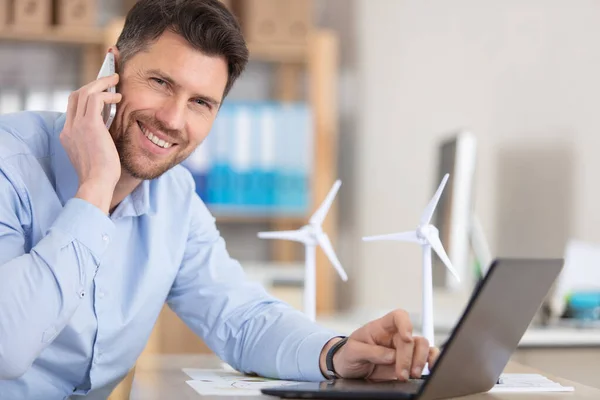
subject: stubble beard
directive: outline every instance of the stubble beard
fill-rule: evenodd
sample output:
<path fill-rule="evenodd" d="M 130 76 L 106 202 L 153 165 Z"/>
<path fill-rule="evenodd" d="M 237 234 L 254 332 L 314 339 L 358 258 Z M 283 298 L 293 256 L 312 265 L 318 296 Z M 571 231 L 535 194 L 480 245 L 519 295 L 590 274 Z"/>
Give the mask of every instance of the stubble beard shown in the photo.
<path fill-rule="evenodd" d="M 150 158 L 151 156 L 141 149 L 137 149 L 133 139 L 133 135 L 137 134 L 136 129 L 140 128 L 136 126 L 138 119 L 144 123 L 148 118 L 143 118 L 136 117 L 135 112 L 131 114 L 126 128 L 113 137 L 123 171 L 127 173 L 135 179 L 146 180 L 156 179 L 185 159 L 185 157 L 179 152 L 169 160 L 161 163 L 156 162 Z M 182 146 L 185 148 L 185 144 L 180 144 L 176 147 Z M 156 123 L 151 123 L 150 126 L 156 126 Z"/>

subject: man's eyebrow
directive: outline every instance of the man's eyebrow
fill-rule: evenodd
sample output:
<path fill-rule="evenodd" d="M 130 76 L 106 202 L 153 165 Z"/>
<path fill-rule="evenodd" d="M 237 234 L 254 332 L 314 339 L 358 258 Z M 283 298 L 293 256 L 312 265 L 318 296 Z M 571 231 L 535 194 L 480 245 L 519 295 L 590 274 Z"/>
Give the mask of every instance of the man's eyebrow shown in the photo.
<path fill-rule="evenodd" d="M 147 74 L 151 75 L 155 75 L 157 76 L 171 85 L 177 88 L 181 88 L 181 85 L 174 80 L 174 79 L 164 72 L 160 70 L 156 69 L 147 70 Z M 220 102 L 210 96 L 197 94 L 192 97 L 205 101 L 210 104 L 214 107 L 220 107 Z"/>
<path fill-rule="evenodd" d="M 213 98 L 209 96 L 200 95 L 196 95 L 195 98 L 202 100 L 210 104 L 214 107 L 217 108 L 220 106 L 220 102 Z"/>

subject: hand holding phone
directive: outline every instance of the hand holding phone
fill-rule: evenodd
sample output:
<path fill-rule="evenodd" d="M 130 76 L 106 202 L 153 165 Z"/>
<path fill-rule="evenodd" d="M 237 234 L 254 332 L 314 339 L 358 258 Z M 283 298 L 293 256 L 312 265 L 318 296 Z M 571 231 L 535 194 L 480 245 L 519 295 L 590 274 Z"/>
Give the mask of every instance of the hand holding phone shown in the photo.
<path fill-rule="evenodd" d="M 97 79 L 115 74 L 115 62 L 114 53 L 108 52 L 103 63 L 98 75 Z M 105 104 L 102 112 L 103 120 L 107 128 L 110 128 L 116 113 L 116 104 Z M 105 91 L 112 93 L 116 93 L 116 87 L 110 87 Z"/>
<path fill-rule="evenodd" d="M 110 74 L 113 56 L 109 55 L 106 60 L 108 71 L 103 67 L 98 79 L 89 83 L 70 95 L 64 127 L 60 135 L 60 141 L 68 155 L 79 179 L 79 188 L 75 196 L 89 202 L 108 214 L 115 186 L 121 175 L 120 158 L 113 139 L 107 128 L 111 123 L 116 111 L 116 104 L 120 102 L 122 97 L 115 89 L 119 81 L 119 76 L 115 73 Z"/>

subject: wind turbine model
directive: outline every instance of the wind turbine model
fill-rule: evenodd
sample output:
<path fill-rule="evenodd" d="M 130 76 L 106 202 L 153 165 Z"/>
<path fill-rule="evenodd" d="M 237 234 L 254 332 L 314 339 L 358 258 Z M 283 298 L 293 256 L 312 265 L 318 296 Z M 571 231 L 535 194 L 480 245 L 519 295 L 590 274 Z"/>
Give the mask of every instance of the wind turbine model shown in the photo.
<path fill-rule="evenodd" d="M 439 238 L 439 232 L 437 228 L 430 223 L 435 210 L 450 174 L 446 174 L 436 192 L 423 213 L 421 217 L 420 224 L 415 231 L 367 237 L 362 238 L 365 241 L 372 241 L 387 240 L 411 242 L 420 244 L 422 247 L 423 261 L 422 271 L 423 275 L 422 306 L 422 334 L 429 342 L 430 346 L 434 346 L 434 324 L 433 317 L 432 272 L 431 249 L 435 251 L 446 266 L 458 281 L 460 280 L 447 255 Z M 427 365 L 423 373 L 428 373 Z"/>
<path fill-rule="evenodd" d="M 278 239 L 295 241 L 304 243 L 305 247 L 305 272 L 303 302 L 304 312 L 311 320 L 315 321 L 316 311 L 316 246 L 319 245 L 323 250 L 328 258 L 343 280 L 347 281 L 347 275 L 335 253 L 327 234 L 323 232 L 321 226 L 341 185 L 341 181 L 337 180 L 331 189 L 323 202 L 317 210 L 311 217 L 309 223 L 298 230 L 292 231 L 264 232 L 258 233 L 258 237 L 264 239 Z"/>

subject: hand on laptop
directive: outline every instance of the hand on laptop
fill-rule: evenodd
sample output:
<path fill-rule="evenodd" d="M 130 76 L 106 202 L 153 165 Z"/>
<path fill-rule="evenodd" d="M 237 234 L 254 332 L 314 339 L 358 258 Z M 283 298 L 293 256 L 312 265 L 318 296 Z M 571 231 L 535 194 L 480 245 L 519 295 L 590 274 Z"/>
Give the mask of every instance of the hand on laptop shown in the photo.
<path fill-rule="evenodd" d="M 439 355 L 439 349 L 430 346 L 426 338 L 412 335 L 412 325 L 407 312 L 400 310 L 395 310 L 380 318 L 368 323 L 351 334 L 346 344 L 341 347 L 335 354 L 333 358 L 333 363 L 335 370 L 342 378 L 357 379 L 397 379 L 404 382 L 410 378 L 419 378 L 427 362 L 430 370 Z M 321 360 L 324 360 L 326 352 L 341 338 L 331 340 L 324 348 L 321 354 Z"/>

